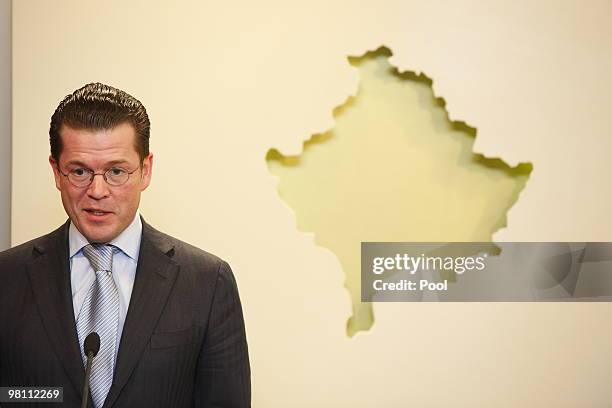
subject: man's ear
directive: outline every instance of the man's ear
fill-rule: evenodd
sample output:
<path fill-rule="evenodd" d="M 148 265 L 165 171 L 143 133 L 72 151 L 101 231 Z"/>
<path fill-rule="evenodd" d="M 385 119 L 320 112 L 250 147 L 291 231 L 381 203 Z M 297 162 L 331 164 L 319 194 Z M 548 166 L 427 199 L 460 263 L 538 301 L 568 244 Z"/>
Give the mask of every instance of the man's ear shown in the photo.
<path fill-rule="evenodd" d="M 151 181 L 153 164 L 153 153 L 149 153 L 147 157 L 143 160 L 142 165 L 141 191 L 144 191 L 149 185 Z"/>
<path fill-rule="evenodd" d="M 57 189 L 61 191 L 61 189 L 60 184 L 62 175 L 59 172 L 59 165 L 53 157 L 51 154 L 49 157 L 49 162 L 52 168 L 54 175 L 55 182 L 56 186 Z"/>

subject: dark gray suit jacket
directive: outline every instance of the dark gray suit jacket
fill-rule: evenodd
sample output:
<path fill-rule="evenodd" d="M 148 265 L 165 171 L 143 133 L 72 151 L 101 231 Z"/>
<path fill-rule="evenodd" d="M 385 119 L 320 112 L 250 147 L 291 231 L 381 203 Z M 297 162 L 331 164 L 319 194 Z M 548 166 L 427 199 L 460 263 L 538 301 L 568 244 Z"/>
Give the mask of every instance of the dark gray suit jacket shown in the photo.
<path fill-rule="evenodd" d="M 235 279 L 228 264 L 215 256 L 155 230 L 143 220 L 143 231 L 136 276 L 118 353 L 113 383 L 103 407 L 250 407 L 250 369 L 243 316 Z M 43 406 L 79 407 L 85 375 L 78 342 L 72 302 L 68 246 L 68 222 L 54 232 L 0 253 L 0 386 L 63 386 L 64 404 Z M 20 403 L 13 406 L 23 408 L 30 405 Z"/>

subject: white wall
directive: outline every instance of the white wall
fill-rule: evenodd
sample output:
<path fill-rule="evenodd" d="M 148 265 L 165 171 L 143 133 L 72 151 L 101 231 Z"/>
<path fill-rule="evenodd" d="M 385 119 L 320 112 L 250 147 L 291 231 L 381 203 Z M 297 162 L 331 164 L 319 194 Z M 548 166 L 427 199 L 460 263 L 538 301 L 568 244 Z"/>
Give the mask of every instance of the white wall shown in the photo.
<path fill-rule="evenodd" d="M 4 250 L 10 246 L 10 229 L 11 221 L 10 217 L 11 199 L 11 61 L 11 0 L 0 0 L 0 250 Z"/>

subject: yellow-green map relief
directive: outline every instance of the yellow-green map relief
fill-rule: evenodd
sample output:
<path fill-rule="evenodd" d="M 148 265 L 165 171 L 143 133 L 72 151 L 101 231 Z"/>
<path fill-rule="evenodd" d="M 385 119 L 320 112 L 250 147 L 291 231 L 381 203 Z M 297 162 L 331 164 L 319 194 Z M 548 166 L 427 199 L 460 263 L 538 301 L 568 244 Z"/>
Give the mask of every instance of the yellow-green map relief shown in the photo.
<path fill-rule="evenodd" d="M 284 155 L 276 149 L 269 149 L 266 158 L 269 171 L 278 178 L 278 194 L 294 210 L 299 230 L 314 233 L 316 243 L 332 251 L 338 258 L 346 275 L 345 285 L 352 299 L 352 314 L 347 323 L 347 335 L 352 336 L 359 331 L 370 329 L 374 322 L 372 304 L 360 301 L 360 245 L 361 241 L 406 242 L 491 241 L 494 232 L 506 226 L 506 215 L 525 186 L 533 167 L 529 162 L 512 167 L 499 159 L 485 157 L 472 151 L 477 131 L 463 122 L 450 121 L 443 99 L 434 95 L 431 78 L 411 72 L 400 72 L 388 63 L 392 51 L 383 47 L 359 57 L 349 57 L 349 63 L 358 69 L 360 81 L 356 95 L 334 110 L 335 126 L 327 132 L 314 135 L 303 143 L 303 152 L 296 156 Z"/>

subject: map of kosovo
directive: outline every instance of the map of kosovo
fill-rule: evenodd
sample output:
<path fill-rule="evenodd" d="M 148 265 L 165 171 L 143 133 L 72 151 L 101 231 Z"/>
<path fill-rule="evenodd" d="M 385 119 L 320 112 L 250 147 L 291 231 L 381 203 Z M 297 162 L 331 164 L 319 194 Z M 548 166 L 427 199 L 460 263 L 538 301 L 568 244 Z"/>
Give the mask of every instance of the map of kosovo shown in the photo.
<path fill-rule="evenodd" d="M 491 242 L 493 233 L 506 226 L 506 215 L 525 186 L 533 167 L 530 163 L 521 163 L 513 168 L 498 158 L 488 158 L 472 151 L 477 130 L 463 122 L 451 121 L 443 99 L 434 95 L 431 79 L 423 74 L 399 71 L 387 61 L 392 54 L 388 48 L 382 47 L 359 57 L 349 57 L 350 64 L 358 69 L 360 82 L 356 95 L 334 110 L 335 126 L 324 133 L 314 135 L 303 143 L 302 154 L 294 156 L 285 155 L 273 148 L 267 152 L 266 158 L 269 171 L 278 178 L 278 194 L 294 210 L 298 229 L 314 233 L 316 243 L 330 250 L 338 257 L 346 276 L 345 285 L 352 299 L 352 313 L 347 322 L 347 336 L 372 328 L 374 321 L 372 303 L 361 302 L 360 271 L 360 242 L 365 241 L 394 242 L 434 242 L 467 241 Z"/>

